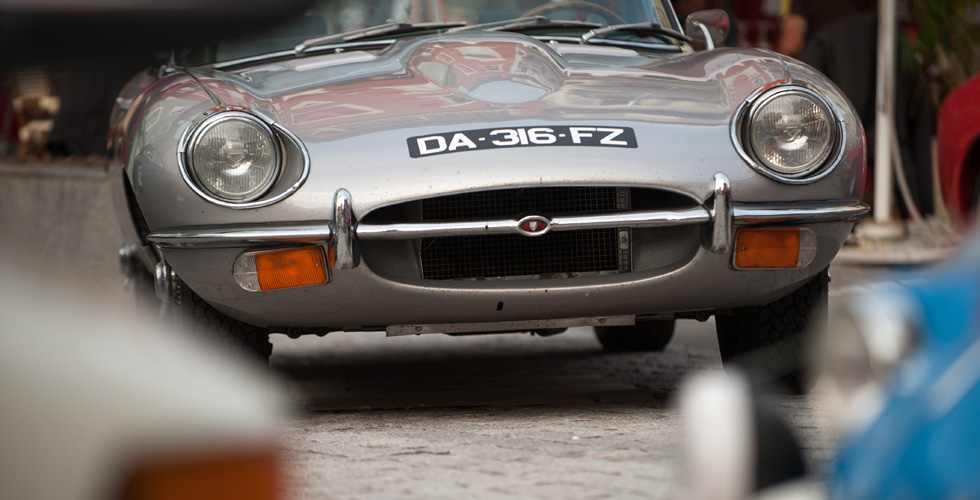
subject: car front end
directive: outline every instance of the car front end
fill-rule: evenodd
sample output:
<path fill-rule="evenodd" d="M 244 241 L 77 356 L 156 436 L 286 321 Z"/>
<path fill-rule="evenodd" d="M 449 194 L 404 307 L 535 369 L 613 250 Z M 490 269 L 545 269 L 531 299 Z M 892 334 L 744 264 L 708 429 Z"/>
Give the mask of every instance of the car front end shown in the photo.
<path fill-rule="evenodd" d="M 239 321 L 293 334 L 339 330 L 387 330 L 389 335 L 544 330 L 574 326 L 621 326 L 649 320 L 696 318 L 775 301 L 822 274 L 867 206 L 859 201 L 864 190 L 865 138 L 854 110 L 834 85 L 810 68 L 761 49 L 722 49 L 694 52 L 685 41 L 652 44 L 648 51 L 625 43 L 568 42 L 565 35 L 532 36 L 522 32 L 463 26 L 384 42 L 372 50 L 353 50 L 368 42 L 331 38 L 314 54 L 305 44 L 274 58 L 174 69 L 146 88 L 124 116 L 130 127 L 118 138 L 133 224 L 124 257 L 154 269 L 157 294 L 166 302 L 175 288 L 188 287 L 217 309 Z M 627 28 L 660 35 L 660 25 Z"/>

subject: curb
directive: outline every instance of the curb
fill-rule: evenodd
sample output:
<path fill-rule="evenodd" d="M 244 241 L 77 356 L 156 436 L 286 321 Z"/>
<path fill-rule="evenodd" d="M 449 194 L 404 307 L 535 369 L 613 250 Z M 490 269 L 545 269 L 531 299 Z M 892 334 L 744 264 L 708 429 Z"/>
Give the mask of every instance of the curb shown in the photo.
<path fill-rule="evenodd" d="M 0 160 L 0 177 L 36 178 L 41 179 L 76 179 L 86 181 L 102 181 L 112 176 L 123 167 L 119 164 L 108 164 L 101 166 L 74 164 L 67 163 L 63 164 L 37 163 L 18 163 Z"/>

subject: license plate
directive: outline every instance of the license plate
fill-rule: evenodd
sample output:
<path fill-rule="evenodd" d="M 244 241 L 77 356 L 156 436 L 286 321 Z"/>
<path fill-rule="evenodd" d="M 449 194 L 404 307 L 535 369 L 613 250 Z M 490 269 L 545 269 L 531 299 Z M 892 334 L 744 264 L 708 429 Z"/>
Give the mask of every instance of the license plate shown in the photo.
<path fill-rule="evenodd" d="M 410 137 L 407 141 L 410 157 L 417 158 L 452 153 L 504 148 L 542 146 L 573 146 L 637 148 L 637 141 L 633 129 L 624 127 L 584 126 L 541 126 L 531 127 L 484 129 L 450 132 L 424 136 Z"/>

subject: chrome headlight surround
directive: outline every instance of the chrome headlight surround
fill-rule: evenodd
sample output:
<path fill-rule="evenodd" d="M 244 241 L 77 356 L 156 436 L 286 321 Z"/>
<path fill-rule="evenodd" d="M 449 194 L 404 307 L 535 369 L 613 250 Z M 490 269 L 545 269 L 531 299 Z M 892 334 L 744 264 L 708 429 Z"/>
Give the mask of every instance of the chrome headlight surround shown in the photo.
<path fill-rule="evenodd" d="M 185 130 L 178 147 L 178 164 L 182 177 L 192 190 L 203 198 L 215 204 L 232 208 L 252 208 L 269 205 L 289 195 L 292 191 L 268 199 L 264 198 L 276 185 L 281 175 L 284 158 L 283 145 L 278 135 L 269 124 L 251 113 L 237 110 L 219 110 L 203 116 L 194 122 Z M 221 192 L 220 188 L 203 180 L 195 163 L 196 151 L 208 134 L 218 127 L 238 121 L 254 128 L 255 132 L 267 141 L 268 155 L 271 165 L 267 165 L 268 172 L 256 185 L 242 193 Z"/>
<path fill-rule="evenodd" d="M 842 122 L 834 108 L 820 93 L 808 86 L 800 83 L 790 83 L 760 91 L 743 102 L 734 115 L 731 126 L 731 139 L 740 156 L 754 169 L 765 176 L 784 183 L 793 184 L 806 184 L 814 182 L 830 174 L 834 166 L 838 164 L 843 156 L 843 129 Z M 763 111 L 778 101 L 792 98 L 801 99 L 811 104 L 825 117 L 828 137 L 827 143 L 823 150 L 801 165 L 786 167 L 767 160 L 753 145 L 753 133 Z"/>

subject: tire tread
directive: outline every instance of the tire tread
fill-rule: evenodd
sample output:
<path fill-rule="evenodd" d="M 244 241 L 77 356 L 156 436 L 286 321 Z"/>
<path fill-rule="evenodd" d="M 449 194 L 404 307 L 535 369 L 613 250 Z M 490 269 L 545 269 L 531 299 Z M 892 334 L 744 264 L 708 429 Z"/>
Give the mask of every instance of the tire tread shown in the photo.
<path fill-rule="evenodd" d="M 735 309 L 731 315 L 716 317 L 717 334 L 722 360 L 726 366 L 736 365 L 769 379 L 778 380 L 797 393 L 805 393 L 811 384 L 806 349 L 806 338 L 810 329 L 815 323 L 825 318 L 828 283 L 828 275 L 825 269 L 797 290 L 769 304 Z"/>

